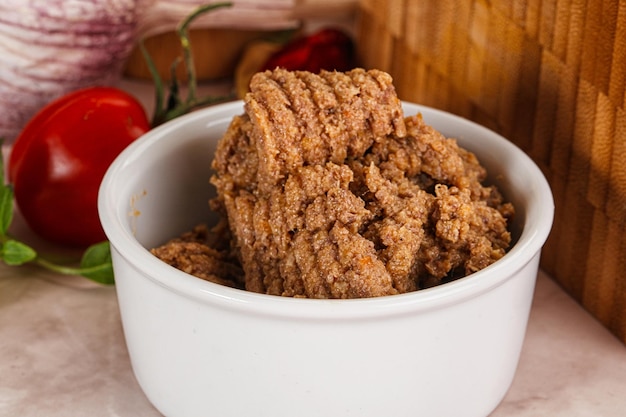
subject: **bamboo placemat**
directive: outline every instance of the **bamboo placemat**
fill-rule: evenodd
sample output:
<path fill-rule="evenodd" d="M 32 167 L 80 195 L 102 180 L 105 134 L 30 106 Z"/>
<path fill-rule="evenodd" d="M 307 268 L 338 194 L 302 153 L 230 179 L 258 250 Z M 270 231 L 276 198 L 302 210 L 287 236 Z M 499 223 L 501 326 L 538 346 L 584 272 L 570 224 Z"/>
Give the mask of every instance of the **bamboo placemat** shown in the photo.
<path fill-rule="evenodd" d="M 523 149 L 538 163 L 551 183 L 556 205 L 554 228 L 543 251 L 542 266 L 565 290 L 621 340 L 626 343 L 626 134 L 626 0 L 526 0 L 520 1 L 488 0 L 361 0 L 357 14 L 356 34 L 361 62 L 364 67 L 382 69 L 392 74 L 400 98 L 447 110 L 478 122 L 504 135 Z"/>

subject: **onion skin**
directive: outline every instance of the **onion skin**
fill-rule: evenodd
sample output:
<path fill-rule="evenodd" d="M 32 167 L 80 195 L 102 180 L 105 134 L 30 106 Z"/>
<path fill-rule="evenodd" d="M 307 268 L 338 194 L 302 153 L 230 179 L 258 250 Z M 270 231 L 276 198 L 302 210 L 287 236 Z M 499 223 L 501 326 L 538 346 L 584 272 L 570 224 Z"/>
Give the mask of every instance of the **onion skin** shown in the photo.
<path fill-rule="evenodd" d="M 6 144 L 11 144 L 26 124 L 41 107 L 61 96 L 84 87 L 116 85 L 121 76 L 126 62 L 140 37 L 175 29 L 179 22 L 195 8 L 210 0 L 0 0 L 0 136 Z M 279 29 L 292 28 L 298 24 L 291 9 L 295 0 L 232 0 L 232 9 L 218 11 L 200 19 L 195 27 L 222 27 L 256 29 Z"/>
<path fill-rule="evenodd" d="M 124 63 L 132 50 L 137 34 L 139 6 L 147 4 L 145 0 L 3 0 L 0 4 L 0 55 L 3 61 L 0 71 L 0 137 L 4 137 L 6 142 L 12 142 L 29 119 L 43 106 L 52 100 L 71 91 L 94 85 L 110 85 L 116 82 L 121 75 Z"/>

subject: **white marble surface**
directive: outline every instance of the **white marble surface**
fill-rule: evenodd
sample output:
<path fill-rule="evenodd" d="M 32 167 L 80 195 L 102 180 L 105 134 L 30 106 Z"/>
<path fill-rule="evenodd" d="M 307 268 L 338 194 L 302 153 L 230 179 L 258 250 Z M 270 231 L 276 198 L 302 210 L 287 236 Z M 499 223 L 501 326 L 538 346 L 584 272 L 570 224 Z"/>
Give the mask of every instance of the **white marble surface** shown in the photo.
<path fill-rule="evenodd" d="M 97 286 L 75 277 L 61 277 L 29 267 L 11 268 L 1 265 L 0 271 L 0 416 L 47 417 L 88 416 L 156 416 L 160 415 L 145 398 L 133 375 L 123 336 L 114 288 Z M 526 339 L 516 376 L 509 392 L 491 417 L 526 416 L 623 416 L 626 405 L 626 347 L 583 310 L 548 277 L 540 271 Z"/>

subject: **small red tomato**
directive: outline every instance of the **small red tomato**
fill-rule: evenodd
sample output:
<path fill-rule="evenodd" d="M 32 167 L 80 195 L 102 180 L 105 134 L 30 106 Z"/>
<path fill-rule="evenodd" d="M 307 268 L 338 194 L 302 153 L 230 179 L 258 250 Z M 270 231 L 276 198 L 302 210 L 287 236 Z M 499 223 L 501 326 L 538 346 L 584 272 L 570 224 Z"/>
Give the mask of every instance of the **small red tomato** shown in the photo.
<path fill-rule="evenodd" d="M 333 28 L 325 28 L 313 34 L 295 39 L 269 57 L 260 71 L 272 70 L 278 67 L 291 71 L 302 70 L 317 73 L 321 70 L 329 70 L 346 71 L 354 68 L 354 45 L 352 40 L 344 31 Z"/>
<path fill-rule="evenodd" d="M 22 215 L 34 232 L 49 241 L 69 246 L 83 247 L 106 239 L 98 217 L 97 204 L 98 189 L 106 170 L 119 153 L 132 142 L 150 129 L 150 123 L 143 107 L 134 97 L 123 91 L 112 87 L 91 87 L 70 93 L 52 102 L 41 110 L 32 118 L 13 144 L 9 159 L 8 174 L 14 189 L 16 203 Z"/>

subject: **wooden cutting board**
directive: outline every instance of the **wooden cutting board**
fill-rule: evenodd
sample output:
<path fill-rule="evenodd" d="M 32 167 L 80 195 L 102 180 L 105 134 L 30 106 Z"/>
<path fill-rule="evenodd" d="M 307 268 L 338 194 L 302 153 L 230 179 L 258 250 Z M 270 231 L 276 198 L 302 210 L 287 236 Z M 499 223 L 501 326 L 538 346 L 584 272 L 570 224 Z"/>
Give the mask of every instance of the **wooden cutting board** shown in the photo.
<path fill-rule="evenodd" d="M 444 109 L 476 121 L 499 132 L 525 150 L 540 166 L 551 183 L 556 205 L 555 224 L 542 256 L 542 266 L 565 290 L 621 340 L 626 343 L 626 173 L 626 0 L 525 0 L 521 1 L 451 0 L 361 0 L 358 7 L 357 34 L 360 58 L 363 66 L 387 71 L 393 76 L 400 98 Z"/>

